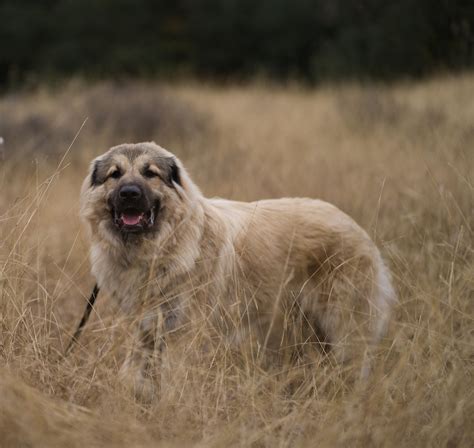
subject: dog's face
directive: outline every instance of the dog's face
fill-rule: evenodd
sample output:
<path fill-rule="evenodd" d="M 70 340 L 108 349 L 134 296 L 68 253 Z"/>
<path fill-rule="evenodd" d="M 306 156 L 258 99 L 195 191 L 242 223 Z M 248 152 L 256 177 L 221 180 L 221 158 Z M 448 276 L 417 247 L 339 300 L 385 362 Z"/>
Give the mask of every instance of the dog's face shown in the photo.
<path fill-rule="evenodd" d="M 153 143 L 142 143 L 138 144 L 126 144 L 114 147 L 106 153 L 93 161 L 90 172 L 83 185 L 82 198 L 82 216 L 92 225 L 92 231 L 105 231 L 115 236 L 128 239 L 132 235 L 138 237 L 158 231 L 163 220 L 169 210 L 177 207 L 180 200 L 180 191 L 183 192 L 179 162 L 172 154 Z"/>

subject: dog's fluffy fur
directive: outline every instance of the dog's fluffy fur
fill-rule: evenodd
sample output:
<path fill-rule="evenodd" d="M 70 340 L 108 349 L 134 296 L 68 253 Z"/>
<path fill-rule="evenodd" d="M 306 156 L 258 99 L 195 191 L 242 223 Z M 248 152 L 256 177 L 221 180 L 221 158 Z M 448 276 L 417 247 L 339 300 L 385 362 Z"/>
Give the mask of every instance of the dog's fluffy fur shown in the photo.
<path fill-rule="evenodd" d="M 131 356 L 126 364 L 143 382 L 151 351 L 162 348 L 167 335 L 177 328 L 194 323 L 201 318 L 218 334 L 235 344 L 252 338 L 271 353 L 291 344 L 296 334 L 303 334 L 293 326 L 299 321 L 314 338 L 305 336 L 299 341 L 307 344 L 316 340 L 340 360 L 362 358 L 384 333 L 395 296 L 388 271 L 378 250 L 365 231 L 348 216 L 334 206 L 319 200 L 297 198 L 259 201 L 250 203 L 205 198 L 174 155 L 153 143 L 118 145 L 94 160 L 82 187 L 81 213 L 90 230 L 92 271 L 101 289 L 110 295 L 128 313 L 136 313 L 137 307 L 147 303 L 149 311 L 140 322 L 142 356 Z M 120 227 L 115 203 L 119 189 L 130 184 L 140 186 L 148 207 L 153 207 L 154 220 L 142 229 Z M 367 361 L 361 364 L 367 373 Z"/>

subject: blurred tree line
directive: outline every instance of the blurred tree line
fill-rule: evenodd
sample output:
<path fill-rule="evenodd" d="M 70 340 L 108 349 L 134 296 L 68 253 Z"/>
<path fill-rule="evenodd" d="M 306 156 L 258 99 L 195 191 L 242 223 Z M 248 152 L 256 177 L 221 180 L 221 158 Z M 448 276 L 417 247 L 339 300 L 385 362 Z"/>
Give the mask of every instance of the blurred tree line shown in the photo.
<path fill-rule="evenodd" d="M 186 74 L 239 78 L 261 74 L 277 78 L 299 78 L 311 81 L 331 78 L 387 79 L 403 76 L 421 76 L 432 72 L 470 68 L 474 67 L 474 0 L 466 0 L 228 0 L 0 0 L 0 84 L 17 83 L 29 78 L 76 74 L 98 77 L 136 75 L 142 76 Z"/>

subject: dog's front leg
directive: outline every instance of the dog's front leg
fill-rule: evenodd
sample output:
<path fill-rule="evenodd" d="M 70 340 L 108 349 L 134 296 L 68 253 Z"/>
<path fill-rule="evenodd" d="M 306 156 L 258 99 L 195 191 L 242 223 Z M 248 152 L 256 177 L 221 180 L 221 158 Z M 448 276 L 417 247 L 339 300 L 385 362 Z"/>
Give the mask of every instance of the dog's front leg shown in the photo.
<path fill-rule="evenodd" d="M 134 345 L 129 353 L 122 369 L 122 377 L 125 381 L 132 389 L 136 397 L 142 401 L 147 402 L 152 400 L 155 396 L 161 382 L 157 377 L 161 375 L 162 359 L 166 350 L 166 343 L 167 335 L 177 329 L 179 321 L 178 316 L 178 308 L 167 303 L 161 305 L 158 309 L 146 313 L 139 323 L 137 330 L 137 337 Z"/>
<path fill-rule="evenodd" d="M 140 322 L 139 322 L 133 347 L 130 349 L 125 362 L 121 370 L 121 376 L 127 386 L 131 388 L 135 396 L 142 401 L 148 402 L 152 400 L 156 394 L 156 390 L 159 383 L 156 379 L 156 375 L 160 374 L 161 357 L 165 348 L 164 337 L 165 337 L 164 320 L 162 310 L 148 313 Z"/>

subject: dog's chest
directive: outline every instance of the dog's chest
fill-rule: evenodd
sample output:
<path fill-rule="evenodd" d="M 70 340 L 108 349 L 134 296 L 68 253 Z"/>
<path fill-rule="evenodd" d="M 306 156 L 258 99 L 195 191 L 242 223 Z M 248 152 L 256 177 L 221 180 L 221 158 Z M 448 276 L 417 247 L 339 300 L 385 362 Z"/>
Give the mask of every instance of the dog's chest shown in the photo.
<path fill-rule="evenodd" d="M 93 248 L 91 253 L 92 263 L 92 272 L 96 279 L 100 288 L 110 296 L 124 311 L 128 311 L 136 305 L 149 293 L 149 289 L 152 285 L 152 279 L 156 279 L 156 274 L 153 270 L 152 264 L 144 261 L 139 261 L 132 263 L 125 263 L 123 259 L 106 252 Z"/>

